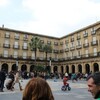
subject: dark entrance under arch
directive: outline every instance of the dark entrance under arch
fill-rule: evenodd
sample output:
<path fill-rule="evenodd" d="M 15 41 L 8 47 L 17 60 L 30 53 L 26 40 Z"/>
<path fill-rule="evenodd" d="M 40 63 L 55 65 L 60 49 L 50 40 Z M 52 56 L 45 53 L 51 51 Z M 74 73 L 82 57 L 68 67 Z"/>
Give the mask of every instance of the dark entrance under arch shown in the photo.
<path fill-rule="evenodd" d="M 69 66 L 66 66 L 66 72 L 69 73 Z"/>
<path fill-rule="evenodd" d="M 4 63 L 3 65 L 2 63 L 1 70 L 4 69 L 7 74 L 8 72 L 8 64 Z"/>
<path fill-rule="evenodd" d="M 56 72 L 58 72 L 58 67 L 56 66 L 54 66 L 53 70 L 54 74 Z"/>
<path fill-rule="evenodd" d="M 98 63 L 94 63 L 93 65 L 94 69 L 94 72 L 99 71 L 99 67 Z"/>
<path fill-rule="evenodd" d="M 85 65 L 86 73 L 88 73 L 89 75 L 90 71 L 90 65 L 88 64 Z"/>
<path fill-rule="evenodd" d="M 15 63 L 14 65 L 13 63 L 11 71 L 12 70 L 13 71 L 17 71 L 18 69 Z"/>
<path fill-rule="evenodd" d="M 21 68 L 21 70 L 22 72 L 27 71 L 27 66 L 26 65 L 22 65 Z"/>
<path fill-rule="evenodd" d="M 61 66 L 61 72 L 63 75 L 63 66 Z"/>
<path fill-rule="evenodd" d="M 33 72 L 35 67 L 35 65 L 31 65 L 30 68 L 30 72 Z"/>
<path fill-rule="evenodd" d="M 50 66 L 46 66 L 45 70 L 49 73 L 51 72 Z"/>
<path fill-rule="evenodd" d="M 82 73 L 82 65 L 79 64 L 78 67 L 78 72 Z"/>
<path fill-rule="evenodd" d="M 76 66 L 72 65 L 72 73 L 75 73 L 75 67 Z"/>

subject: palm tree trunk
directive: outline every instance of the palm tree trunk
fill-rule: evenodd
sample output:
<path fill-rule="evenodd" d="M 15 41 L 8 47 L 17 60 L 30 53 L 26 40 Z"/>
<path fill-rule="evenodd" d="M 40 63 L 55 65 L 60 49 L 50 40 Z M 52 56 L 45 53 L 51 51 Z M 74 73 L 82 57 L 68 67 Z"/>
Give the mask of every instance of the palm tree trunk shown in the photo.
<path fill-rule="evenodd" d="M 46 53 L 46 68 L 47 66 L 47 51 Z"/>

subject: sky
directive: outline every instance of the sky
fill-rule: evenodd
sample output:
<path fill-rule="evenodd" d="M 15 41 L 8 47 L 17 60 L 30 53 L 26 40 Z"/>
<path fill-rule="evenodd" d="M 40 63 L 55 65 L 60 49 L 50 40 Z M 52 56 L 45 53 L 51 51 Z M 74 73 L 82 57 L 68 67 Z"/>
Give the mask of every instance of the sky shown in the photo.
<path fill-rule="evenodd" d="M 85 27 L 92 24 L 98 22 L 96 21 L 100 21 L 100 0 L 0 0 L 0 26 L 1 28 L 3 24 L 5 28 L 8 28 L 23 31 L 30 32 L 38 34 L 46 35 L 56 37 L 62 37 L 73 32 Z"/>

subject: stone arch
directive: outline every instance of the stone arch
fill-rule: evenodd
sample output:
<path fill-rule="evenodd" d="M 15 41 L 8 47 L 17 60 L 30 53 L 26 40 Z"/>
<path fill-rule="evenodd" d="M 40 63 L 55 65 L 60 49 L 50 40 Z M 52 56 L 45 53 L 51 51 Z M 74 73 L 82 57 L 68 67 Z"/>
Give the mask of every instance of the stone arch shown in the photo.
<path fill-rule="evenodd" d="M 13 71 L 17 71 L 18 69 L 19 68 L 15 65 L 17 64 L 13 64 L 11 70 Z"/>
<path fill-rule="evenodd" d="M 51 71 L 50 66 L 46 66 L 46 70 L 49 74 Z"/>
<path fill-rule="evenodd" d="M 8 65 L 9 64 L 5 63 L 1 65 L 1 70 L 4 69 L 7 74 L 8 72 Z"/>
<path fill-rule="evenodd" d="M 69 73 L 69 66 L 67 64 L 66 68 L 66 72 Z"/>
<path fill-rule="evenodd" d="M 30 67 L 30 71 L 31 73 L 34 69 L 35 65 L 31 65 Z"/>
<path fill-rule="evenodd" d="M 82 73 L 82 65 L 80 63 L 78 66 L 78 72 Z"/>
<path fill-rule="evenodd" d="M 63 75 L 64 71 L 63 66 L 61 66 L 61 72 Z"/>
<path fill-rule="evenodd" d="M 56 66 L 54 66 L 53 70 L 54 74 L 56 72 L 58 72 L 58 67 Z"/>
<path fill-rule="evenodd" d="M 72 65 L 72 73 L 75 73 L 75 65 Z"/>
<path fill-rule="evenodd" d="M 27 66 L 25 64 L 21 66 L 21 70 L 22 72 L 27 71 Z"/>
<path fill-rule="evenodd" d="M 87 74 L 88 73 L 89 75 L 90 71 L 90 65 L 89 64 L 85 64 L 85 69 Z"/>
<path fill-rule="evenodd" d="M 95 63 L 93 64 L 94 72 L 99 71 L 99 67 L 98 63 Z"/>

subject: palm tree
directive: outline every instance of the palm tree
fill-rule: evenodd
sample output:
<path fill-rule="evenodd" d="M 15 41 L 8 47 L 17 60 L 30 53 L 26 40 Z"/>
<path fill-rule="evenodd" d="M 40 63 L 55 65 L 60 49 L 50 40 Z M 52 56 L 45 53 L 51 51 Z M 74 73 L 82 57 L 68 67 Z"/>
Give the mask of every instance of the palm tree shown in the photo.
<path fill-rule="evenodd" d="M 35 64 L 36 66 L 37 53 L 37 49 L 38 49 L 42 48 L 42 44 L 40 38 L 36 37 L 33 37 L 30 42 L 29 45 L 32 51 L 33 49 L 35 53 Z"/>
<path fill-rule="evenodd" d="M 45 52 L 46 56 L 46 68 L 47 66 L 47 57 L 48 53 L 51 53 L 52 51 L 52 46 L 49 44 L 44 44 L 43 47 L 43 51 Z"/>

